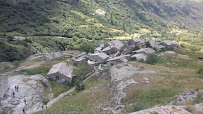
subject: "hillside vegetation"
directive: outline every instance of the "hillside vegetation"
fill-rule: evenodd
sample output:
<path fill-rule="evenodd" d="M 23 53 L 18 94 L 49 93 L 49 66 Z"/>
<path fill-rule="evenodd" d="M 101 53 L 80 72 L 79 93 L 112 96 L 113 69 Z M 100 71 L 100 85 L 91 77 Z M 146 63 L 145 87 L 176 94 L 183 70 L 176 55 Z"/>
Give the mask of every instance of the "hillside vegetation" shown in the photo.
<path fill-rule="evenodd" d="M 80 38 L 94 39 L 109 38 L 109 37 L 122 35 L 122 33 L 116 32 L 108 32 L 113 28 L 124 30 L 124 32 L 131 33 L 139 32 L 139 28 L 148 28 L 158 32 L 162 34 L 164 32 L 172 25 L 176 25 L 182 28 L 201 28 L 202 24 L 203 16 L 203 4 L 201 1 L 197 2 L 192 0 L 180 0 L 176 1 L 166 0 L 118 0 L 114 1 L 110 0 L 20 0 L 13 2 L 10 0 L 0 0 L 0 11 L 2 12 L 0 16 L 0 32 L 5 33 L 11 34 L 14 32 L 24 35 L 55 35 L 71 37 L 76 36 Z M 97 14 L 94 11 L 100 9 L 106 12 L 105 17 Z"/>

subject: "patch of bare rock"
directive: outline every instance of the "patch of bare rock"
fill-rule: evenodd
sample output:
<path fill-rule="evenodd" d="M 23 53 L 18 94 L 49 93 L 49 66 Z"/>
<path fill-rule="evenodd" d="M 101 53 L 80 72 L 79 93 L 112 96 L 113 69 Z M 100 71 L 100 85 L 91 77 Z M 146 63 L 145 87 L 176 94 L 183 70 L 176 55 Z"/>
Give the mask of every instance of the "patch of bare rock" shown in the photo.
<path fill-rule="evenodd" d="M 170 105 L 168 106 L 158 106 L 150 109 L 142 110 L 137 112 L 129 113 L 132 114 L 192 114 L 186 110 L 185 110 L 183 106 L 176 106 Z"/>
<path fill-rule="evenodd" d="M 181 95 L 177 97 L 169 103 L 171 104 L 178 103 L 183 103 L 191 99 L 196 98 L 199 96 L 203 95 L 203 91 L 201 90 L 196 90 L 198 91 L 193 90 L 192 91 L 184 93 Z"/>
<path fill-rule="evenodd" d="M 22 110 L 24 109 L 26 113 L 31 113 L 36 112 L 36 111 L 41 109 L 42 104 L 42 100 L 45 94 L 45 87 L 50 87 L 50 85 L 48 81 L 44 76 L 40 75 L 27 76 L 23 75 L 18 75 L 16 76 L 9 76 L 8 79 L 8 87 L 9 87 L 4 96 L 2 100 L 1 99 L 2 109 L 7 112 L 13 111 L 12 112 L 15 114 L 23 114 L 23 112 Z M 18 90 L 15 89 L 15 86 L 18 86 Z M 26 103 L 25 101 L 26 99 Z"/>
<path fill-rule="evenodd" d="M 113 85 L 112 100 L 111 102 L 108 102 L 109 106 L 105 108 L 102 110 L 115 114 L 126 113 L 125 109 L 125 105 L 123 104 L 122 104 L 121 100 L 126 97 L 126 92 L 125 94 L 124 89 L 132 85 L 135 85 L 139 83 L 130 77 L 134 76 L 132 75 L 141 74 L 151 74 L 156 73 L 155 71 L 145 70 L 140 71 L 139 68 L 137 68 L 131 65 L 132 64 L 122 63 L 124 64 L 119 64 L 112 67 L 111 67 L 110 71 L 111 77 L 111 81 Z M 147 82 L 145 83 L 149 83 L 149 79 L 145 77 L 143 77 L 143 81 L 144 80 Z M 130 78 L 129 79 L 125 81 L 126 78 Z"/>

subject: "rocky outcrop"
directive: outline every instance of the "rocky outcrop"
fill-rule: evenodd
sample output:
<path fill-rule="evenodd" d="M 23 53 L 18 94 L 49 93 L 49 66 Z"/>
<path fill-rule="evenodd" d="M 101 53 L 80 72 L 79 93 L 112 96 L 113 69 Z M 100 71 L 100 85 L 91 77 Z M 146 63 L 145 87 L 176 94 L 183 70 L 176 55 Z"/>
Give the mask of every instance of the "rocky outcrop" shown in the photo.
<path fill-rule="evenodd" d="M 0 75 L 0 98 L 1 100 L 8 89 L 8 77 L 6 76 Z"/>
<path fill-rule="evenodd" d="M 184 93 L 181 95 L 177 97 L 169 103 L 171 104 L 178 103 L 182 103 L 186 102 L 186 101 L 191 99 L 194 98 L 199 97 L 197 96 L 203 95 L 203 91 L 201 90 L 196 90 L 198 91 L 193 90 L 192 91 Z"/>
<path fill-rule="evenodd" d="M 158 106 L 153 108 L 140 111 L 132 113 L 129 114 L 190 114 L 190 112 L 188 112 L 188 111 L 183 108 L 185 107 L 179 106 L 175 106 L 172 105 L 168 106 Z"/>
<path fill-rule="evenodd" d="M 127 65 L 123 64 L 119 64 L 116 66 L 111 67 L 110 71 L 111 75 L 111 82 L 115 82 L 120 81 L 126 78 L 133 76 L 135 74 L 152 74 L 156 73 L 155 71 L 147 70 L 139 70 L 139 68 L 136 68 L 134 67 L 130 64 L 125 64 Z"/>
<path fill-rule="evenodd" d="M 6 97 L 1 101 L 3 110 L 8 111 L 13 111 L 14 114 L 22 114 L 22 111 L 24 107 L 26 113 L 31 113 L 41 109 L 42 104 L 42 100 L 44 96 L 45 92 L 45 86 L 50 87 L 48 80 L 41 75 L 26 76 L 22 75 L 19 75 L 15 76 L 10 76 L 8 79 L 9 89 L 6 93 Z M 15 91 L 15 86 L 17 86 L 19 87 L 18 92 L 16 89 Z M 14 91 L 15 95 L 13 97 L 13 93 Z M 24 99 L 26 99 L 26 103 L 25 104 Z"/>

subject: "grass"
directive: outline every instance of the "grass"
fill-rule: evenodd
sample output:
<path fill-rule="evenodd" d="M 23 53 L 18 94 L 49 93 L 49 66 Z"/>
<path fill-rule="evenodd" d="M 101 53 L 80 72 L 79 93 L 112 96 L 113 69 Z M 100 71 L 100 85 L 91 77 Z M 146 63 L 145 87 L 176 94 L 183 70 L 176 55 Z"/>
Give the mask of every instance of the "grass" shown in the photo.
<path fill-rule="evenodd" d="M 174 98 L 175 96 L 180 94 L 184 92 L 187 92 L 192 90 L 203 89 L 203 79 L 198 76 L 200 75 L 196 72 L 202 67 L 203 64 L 198 59 L 199 54 L 188 51 L 179 50 L 177 53 L 187 55 L 190 57 L 188 58 L 180 58 L 178 54 L 172 55 L 164 55 L 161 57 L 164 61 L 161 62 L 154 65 L 152 65 L 136 62 L 129 62 L 134 65 L 132 66 L 138 67 L 141 65 L 145 67 L 145 69 L 156 71 L 160 71 L 159 72 L 158 74 L 140 74 L 133 76 L 134 79 L 139 82 L 139 83 L 126 89 L 127 94 L 126 98 L 122 100 L 126 105 L 130 104 L 134 104 L 133 105 L 127 106 L 126 109 L 128 112 L 132 112 L 152 107 L 160 104 L 165 105 L 169 103 L 170 99 Z M 196 101 L 202 101 L 202 98 L 192 99 L 191 103 L 187 103 L 189 104 L 193 104 L 198 102 Z M 150 80 L 150 84 L 146 84 L 144 80 L 141 78 L 146 77 Z M 177 65 L 169 65 L 166 63 L 173 63 Z M 174 71 L 174 73 L 170 73 L 167 71 Z"/>
<path fill-rule="evenodd" d="M 67 98 L 62 99 L 64 100 L 59 101 L 46 110 L 36 113 L 39 114 L 65 114 L 72 113 L 77 114 L 81 113 L 86 114 L 93 114 L 98 113 L 101 111 L 97 110 L 97 106 L 106 101 L 107 101 L 110 90 L 108 89 L 109 87 L 108 82 L 105 80 L 97 80 L 93 78 L 92 79 L 88 81 L 85 83 L 86 89 L 80 92 L 74 93 L 74 95 Z"/>
<path fill-rule="evenodd" d="M 51 84 L 52 92 L 54 93 L 54 97 L 56 97 L 62 93 L 68 90 L 69 88 L 70 87 L 65 84 L 63 84 L 53 81 L 49 80 L 50 84 Z"/>
<path fill-rule="evenodd" d="M 20 67 L 21 67 L 23 68 L 18 70 L 19 71 L 14 72 L 14 74 L 21 74 L 26 73 L 24 74 L 30 75 L 43 74 L 41 75 L 46 76 L 49 71 L 53 65 L 66 60 L 66 58 L 62 59 L 58 59 L 50 61 L 44 61 L 46 62 L 31 60 L 27 60 L 20 65 Z M 32 67 L 29 69 L 23 69 L 24 68 L 35 65 L 39 64 L 38 65 L 40 66 L 33 67 L 32 69 Z"/>

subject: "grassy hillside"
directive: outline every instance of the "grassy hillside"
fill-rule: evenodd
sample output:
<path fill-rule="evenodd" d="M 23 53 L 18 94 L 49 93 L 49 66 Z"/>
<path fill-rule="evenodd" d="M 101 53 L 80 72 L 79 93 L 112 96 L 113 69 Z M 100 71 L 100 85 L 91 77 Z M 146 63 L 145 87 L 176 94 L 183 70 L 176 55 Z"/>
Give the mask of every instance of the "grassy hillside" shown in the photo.
<path fill-rule="evenodd" d="M 147 28 L 161 32 L 165 31 L 168 26 L 167 22 L 177 25 L 183 28 L 197 27 L 201 27 L 203 18 L 202 16 L 203 8 L 203 3 L 189 0 L 169 1 L 171 0 L 127 0 L 118 0 L 114 1 L 108 0 L 45 0 L 19 0 L 15 2 L 8 0 L 0 0 L 0 11 L 1 13 L 0 18 L 0 31 L 8 33 L 16 32 L 25 35 L 55 35 L 71 37 L 76 36 L 81 38 L 94 39 L 108 38 L 108 37 L 121 35 L 121 33 L 108 32 L 112 28 L 121 29 L 129 33 L 134 33 L 139 31 L 139 28 Z M 94 12 L 98 9 L 104 10 L 106 13 L 105 17 L 99 15 Z"/>

